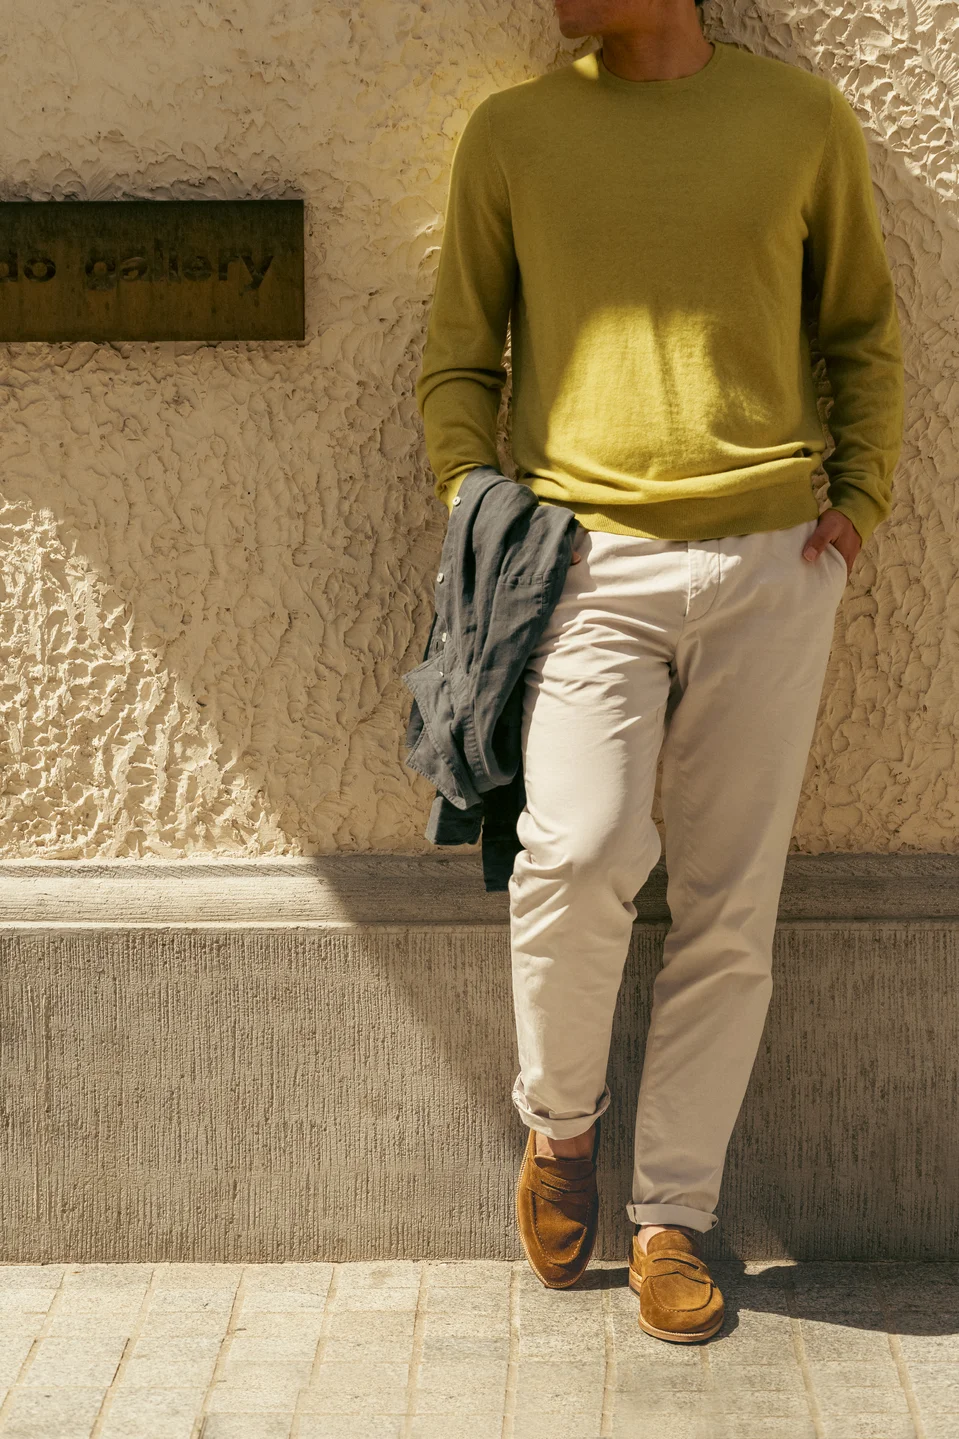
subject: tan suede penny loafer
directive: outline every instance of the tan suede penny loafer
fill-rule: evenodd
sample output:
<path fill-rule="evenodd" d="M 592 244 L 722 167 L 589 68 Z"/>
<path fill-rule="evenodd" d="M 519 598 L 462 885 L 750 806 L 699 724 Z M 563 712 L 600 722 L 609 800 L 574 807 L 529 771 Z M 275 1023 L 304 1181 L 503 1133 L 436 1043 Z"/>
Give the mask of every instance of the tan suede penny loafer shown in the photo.
<path fill-rule="evenodd" d="M 697 1252 L 694 1241 L 680 1229 L 668 1228 L 648 1239 L 646 1254 L 640 1248 L 638 1236 L 634 1234 L 629 1269 L 629 1284 L 640 1299 L 639 1326 L 644 1332 L 664 1340 L 688 1343 L 708 1339 L 718 1332 L 724 1320 L 724 1304 L 722 1296 Z"/>
<path fill-rule="evenodd" d="M 596 1153 L 598 1146 L 599 1126 L 597 1122 L 592 1158 L 567 1159 L 542 1156 L 535 1153 L 536 1132 L 530 1129 L 516 1192 L 516 1213 L 520 1237 L 530 1266 L 547 1288 L 567 1288 L 576 1283 L 588 1265 L 595 1243 L 598 1220 L 598 1196 L 596 1180 Z"/>

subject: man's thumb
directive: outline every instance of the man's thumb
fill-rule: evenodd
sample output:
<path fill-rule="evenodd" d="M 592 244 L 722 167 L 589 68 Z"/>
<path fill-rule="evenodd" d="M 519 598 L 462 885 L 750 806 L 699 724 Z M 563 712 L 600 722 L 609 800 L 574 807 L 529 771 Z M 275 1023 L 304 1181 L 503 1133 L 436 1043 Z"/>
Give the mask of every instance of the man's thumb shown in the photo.
<path fill-rule="evenodd" d="M 811 562 L 816 560 L 830 542 L 830 538 L 821 525 L 811 535 L 802 552 L 804 559 Z"/>

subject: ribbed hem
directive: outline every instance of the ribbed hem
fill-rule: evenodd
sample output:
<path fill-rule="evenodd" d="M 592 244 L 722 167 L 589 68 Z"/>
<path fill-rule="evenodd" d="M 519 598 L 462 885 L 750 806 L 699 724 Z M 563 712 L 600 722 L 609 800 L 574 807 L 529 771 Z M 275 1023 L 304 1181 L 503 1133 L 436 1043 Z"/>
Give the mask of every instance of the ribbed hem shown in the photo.
<path fill-rule="evenodd" d="M 501 473 L 493 467 L 483 464 L 475 464 L 466 468 L 445 483 L 437 482 L 434 488 L 435 494 L 444 504 L 449 512 L 452 513 L 453 501 L 467 477 L 478 469 L 488 470 L 492 473 Z"/>
<path fill-rule="evenodd" d="M 647 1224 L 667 1226 L 683 1226 L 702 1232 L 707 1232 L 718 1223 L 718 1216 L 714 1213 L 674 1204 L 641 1204 L 629 1203 L 627 1207 L 627 1213 L 631 1221 L 637 1225 Z"/>
<path fill-rule="evenodd" d="M 542 502 L 561 504 L 572 511 L 585 529 L 667 540 L 701 540 L 789 528 L 819 516 L 820 510 L 806 473 L 795 480 L 783 481 L 760 489 L 718 496 L 698 496 L 654 503 L 598 506 L 541 497 Z M 535 477 L 525 480 L 536 492 Z"/>

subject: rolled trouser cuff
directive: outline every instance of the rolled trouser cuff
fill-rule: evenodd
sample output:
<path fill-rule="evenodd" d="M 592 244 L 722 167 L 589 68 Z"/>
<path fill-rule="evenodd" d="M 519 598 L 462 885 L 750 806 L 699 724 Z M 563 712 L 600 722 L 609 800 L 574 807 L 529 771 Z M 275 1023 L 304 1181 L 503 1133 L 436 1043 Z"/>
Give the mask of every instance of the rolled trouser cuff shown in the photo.
<path fill-rule="evenodd" d="M 524 1124 L 529 1128 L 545 1134 L 549 1138 L 562 1140 L 575 1137 L 588 1131 L 609 1106 L 611 1097 L 608 1085 L 604 1090 L 594 1110 L 585 1114 L 574 1116 L 553 1117 L 538 1113 L 529 1105 L 521 1079 L 517 1079 L 512 1092 L 512 1100 Z"/>
<path fill-rule="evenodd" d="M 701 1232 L 706 1232 L 714 1227 L 718 1222 L 718 1216 L 714 1213 L 674 1204 L 661 1204 L 653 1203 L 645 1204 L 629 1203 L 627 1207 L 627 1213 L 631 1221 L 637 1225 L 683 1226 Z"/>

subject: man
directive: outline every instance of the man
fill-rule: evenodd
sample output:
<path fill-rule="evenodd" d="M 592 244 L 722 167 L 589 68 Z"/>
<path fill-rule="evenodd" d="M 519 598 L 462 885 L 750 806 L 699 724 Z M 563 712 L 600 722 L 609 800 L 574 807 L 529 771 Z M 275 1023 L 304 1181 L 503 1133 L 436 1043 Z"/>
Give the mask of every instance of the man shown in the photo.
<path fill-rule="evenodd" d="M 694 0 L 555 0 L 565 37 L 598 36 L 600 48 L 557 71 L 489 96 L 471 115 L 456 151 L 429 333 L 417 392 L 439 499 L 451 506 L 462 478 L 478 465 L 497 465 L 496 432 L 509 324 L 513 381 L 511 441 L 517 476 L 545 503 L 569 506 L 578 518 L 575 563 L 526 673 L 523 759 L 527 798 L 509 890 L 514 991 L 520 1068 L 512 1098 L 529 1134 L 516 1197 L 520 1232 L 530 1264 L 548 1287 L 572 1285 L 588 1263 L 595 1236 L 597 1122 L 611 1099 L 605 1081 L 612 1018 L 636 911 L 632 901 L 660 854 L 651 807 L 661 745 L 670 927 L 655 987 L 636 1118 L 630 1273 L 645 1331 L 679 1343 L 707 1338 L 721 1327 L 724 1304 L 695 1243 L 713 1225 L 726 1151 L 760 1041 L 771 991 L 771 954 L 781 885 L 841 593 L 859 549 L 887 514 L 903 424 L 903 372 L 895 301 L 860 124 L 842 93 L 826 78 L 704 37 Z M 815 319 L 833 393 L 827 505 L 820 516 L 812 480 L 825 448 L 811 371 L 805 316 Z"/>

